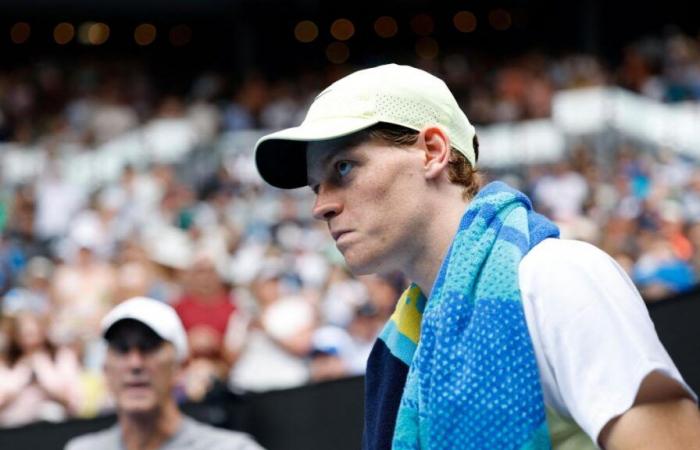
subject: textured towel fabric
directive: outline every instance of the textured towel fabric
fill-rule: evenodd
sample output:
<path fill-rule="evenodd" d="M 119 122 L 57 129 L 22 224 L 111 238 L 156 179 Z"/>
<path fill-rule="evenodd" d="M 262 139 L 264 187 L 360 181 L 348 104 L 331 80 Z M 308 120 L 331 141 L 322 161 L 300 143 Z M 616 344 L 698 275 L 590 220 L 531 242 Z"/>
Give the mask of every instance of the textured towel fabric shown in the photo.
<path fill-rule="evenodd" d="M 407 375 L 419 338 L 421 322 L 426 300 L 418 287 L 414 285 L 403 293 L 397 304 L 395 311 L 376 341 L 368 359 L 365 380 L 365 423 L 362 450 L 390 450 L 391 446 L 397 414 Z"/>
<path fill-rule="evenodd" d="M 368 415 L 363 448 L 386 448 L 387 429 L 395 421 L 392 449 L 542 449 L 550 447 L 538 370 L 523 311 L 518 284 L 518 265 L 524 254 L 541 240 L 559 235 L 557 228 L 545 218 L 533 212 L 527 196 L 496 181 L 485 187 L 473 201 L 465 214 L 439 273 L 428 304 L 417 286 L 412 285 L 402 297 L 396 312 L 383 331 L 370 359 L 368 367 Z M 396 392 L 406 381 L 396 418 L 391 417 L 396 409 Z M 403 380 L 401 363 L 411 366 Z M 369 414 L 372 407 L 382 408 Z M 374 375 L 387 377 L 378 381 Z"/>

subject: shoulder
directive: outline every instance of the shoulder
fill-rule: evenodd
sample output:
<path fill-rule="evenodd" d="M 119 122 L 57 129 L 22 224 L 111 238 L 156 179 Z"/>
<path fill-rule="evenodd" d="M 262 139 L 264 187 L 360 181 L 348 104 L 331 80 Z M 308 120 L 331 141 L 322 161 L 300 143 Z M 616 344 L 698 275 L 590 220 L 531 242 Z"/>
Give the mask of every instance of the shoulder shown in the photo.
<path fill-rule="evenodd" d="M 550 288 L 568 286 L 572 283 L 584 283 L 602 285 L 619 282 L 636 291 L 629 277 L 611 256 L 593 245 L 583 241 L 551 238 L 544 240 L 530 250 L 522 259 L 519 269 L 519 276 L 521 284 L 535 286 L 542 284 Z"/>
<path fill-rule="evenodd" d="M 628 410 L 633 404 L 644 379 L 652 373 L 659 372 L 691 393 L 671 359 L 659 340 L 645 305 L 634 285 L 621 267 L 606 253 L 589 244 L 577 241 L 548 239 L 536 246 L 523 258 L 518 272 L 524 309 L 540 371 L 544 378 L 543 386 L 546 398 L 555 399 L 554 405 L 557 412 L 573 418 L 595 443 L 604 424 Z"/>
<path fill-rule="evenodd" d="M 212 450 L 263 450 L 252 437 L 244 433 L 215 427 L 195 420 L 186 416 L 185 421 L 185 438 L 197 443 L 197 448 Z"/>
<path fill-rule="evenodd" d="M 519 267 L 519 280 L 524 299 L 533 302 L 535 307 L 540 306 L 562 310 L 573 315 L 585 309 L 596 308 L 634 309 L 646 315 L 646 308 L 636 288 L 627 274 L 611 256 L 591 244 L 580 241 L 560 239 L 546 239 L 536 246 L 523 258 Z"/>
<path fill-rule="evenodd" d="M 589 243 L 582 241 L 567 239 L 548 238 L 532 248 L 523 258 L 521 264 L 521 270 L 526 269 L 544 268 L 551 269 L 562 268 L 562 270 L 575 266 L 577 267 L 586 266 L 591 262 L 598 263 L 614 263 L 613 259 L 606 253 Z"/>
<path fill-rule="evenodd" d="M 108 450 L 119 448 L 118 428 L 114 426 L 107 429 L 87 434 L 73 438 L 67 443 L 64 449 L 67 450 L 91 450 L 95 449 Z"/>

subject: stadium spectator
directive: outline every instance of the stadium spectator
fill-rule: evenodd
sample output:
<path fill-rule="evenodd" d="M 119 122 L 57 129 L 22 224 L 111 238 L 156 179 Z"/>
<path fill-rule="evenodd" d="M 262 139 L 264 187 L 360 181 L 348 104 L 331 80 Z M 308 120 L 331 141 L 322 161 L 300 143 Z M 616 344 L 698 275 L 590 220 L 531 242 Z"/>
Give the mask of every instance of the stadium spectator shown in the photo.
<path fill-rule="evenodd" d="M 62 344 L 79 346 L 83 355 L 83 363 L 90 369 L 99 369 L 102 361 L 103 349 L 99 339 L 99 322 L 115 302 L 116 276 L 114 267 L 97 255 L 99 240 L 98 230 L 91 223 L 72 230 L 70 236 L 65 243 L 65 262 L 57 266 L 51 281 L 51 293 L 53 306 L 51 332 L 54 339 Z"/>
<path fill-rule="evenodd" d="M 184 294 L 174 305 L 176 311 L 182 321 L 186 331 L 190 350 L 190 359 L 185 369 L 186 389 L 189 398 L 200 401 L 216 381 L 224 384 L 236 352 L 225 347 L 224 337 L 227 333 L 227 327 L 234 322 L 231 317 L 236 314 L 236 305 L 227 287 L 223 282 L 212 259 L 207 255 L 200 255 L 194 259 L 190 268 L 184 272 Z"/>
<path fill-rule="evenodd" d="M 0 305 L 0 310 L 5 314 L 13 314 L 24 310 L 28 310 L 38 314 L 47 314 L 50 310 L 50 281 L 54 267 L 53 263 L 47 258 L 42 256 L 35 256 L 28 261 L 22 275 L 20 282 L 5 294 Z"/>
<path fill-rule="evenodd" d="M 106 430 L 75 438 L 66 445 L 67 450 L 109 449 L 122 448 L 130 449 L 147 448 L 167 450 L 215 449 L 246 450 L 262 449 L 247 435 L 209 426 L 182 415 L 172 394 L 178 378 L 180 365 L 187 357 L 188 349 L 184 328 L 172 308 L 157 300 L 146 298 L 132 298 L 115 307 L 102 321 L 102 333 L 108 344 L 108 350 L 104 368 L 108 384 L 115 397 L 118 419 L 117 424 Z"/>
<path fill-rule="evenodd" d="M 7 318 L 6 331 L 8 340 L 5 353 L 0 361 L 0 406 L 0 426 L 7 427 L 20 426 L 37 420 L 60 421 L 80 412 L 82 397 L 80 378 L 81 368 L 77 355 L 70 347 L 52 345 L 46 334 L 47 317 L 30 310 L 20 310 Z"/>
<path fill-rule="evenodd" d="M 257 311 L 250 324 L 249 331 L 237 362 L 233 367 L 229 377 L 229 384 L 234 390 L 259 391 L 292 387 L 306 383 L 310 376 L 307 358 L 312 349 L 312 337 L 316 322 L 316 312 L 306 299 L 287 293 L 284 270 L 275 262 L 267 260 L 252 284 L 252 293 L 256 303 Z"/>

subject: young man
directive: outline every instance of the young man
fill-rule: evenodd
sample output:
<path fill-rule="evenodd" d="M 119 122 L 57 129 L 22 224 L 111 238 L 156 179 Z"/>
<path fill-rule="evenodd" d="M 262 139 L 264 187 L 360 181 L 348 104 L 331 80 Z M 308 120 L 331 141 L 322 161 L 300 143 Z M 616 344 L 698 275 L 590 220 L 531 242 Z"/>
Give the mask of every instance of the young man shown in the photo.
<path fill-rule="evenodd" d="M 386 65 L 356 72 L 332 84 L 314 100 L 302 125 L 265 136 L 256 144 L 256 164 L 265 181 L 282 189 L 309 185 L 316 194 L 313 216 L 325 222 L 351 270 L 357 275 L 399 270 L 414 282 L 399 300 L 396 311 L 376 342 L 367 366 L 364 449 L 415 448 L 444 449 L 541 449 L 700 448 L 700 421 L 695 394 L 687 387 L 656 335 L 641 298 L 622 270 L 603 252 L 585 243 L 558 239 L 558 229 L 545 218 L 533 212 L 527 197 L 499 182 L 480 189 L 474 172 L 479 147 L 473 128 L 443 81 L 423 71 L 406 66 Z"/>
<path fill-rule="evenodd" d="M 108 385 L 114 395 L 118 419 L 117 424 L 106 430 L 75 438 L 66 445 L 67 450 L 263 450 L 246 434 L 212 427 L 185 416 L 179 410 L 172 393 L 181 364 L 187 357 L 187 338 L 180 319 L 170 306 L 151 298 L 137 297 L 121 303 L 108 313 L 102 322 L 103 335 L 109 345 L 104 368 Z"/>

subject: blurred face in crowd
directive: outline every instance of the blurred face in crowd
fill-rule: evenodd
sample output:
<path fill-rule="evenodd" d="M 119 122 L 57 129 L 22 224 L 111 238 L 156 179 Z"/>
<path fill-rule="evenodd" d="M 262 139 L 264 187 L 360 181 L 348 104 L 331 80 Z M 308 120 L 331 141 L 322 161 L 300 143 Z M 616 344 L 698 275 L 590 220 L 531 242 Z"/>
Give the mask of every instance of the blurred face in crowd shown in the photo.
<path fill-rule="evenodd" d="M 104 369 L 108 385 L 114 396 L 119 414 L 154 414 L 168 402 L 173 402 L 172 391 L 175 386 L 179 369 L 174 346 L 161 338 L 146 326 L 139 322 L 127 319 L 118 322 L 107 332 L 108 350 Z"/>
<path fill-rule="evenodd" d="M 88 247 L 80 247 L 77 256 L 77 263 L 82 266 L 91 265 L 94 259 L 93 257 L 94 255 L 93 251 Z"/>
<path fill-rule="evenodd" d="M 23 354 L 27 354 L 38 349 L 42 348 L 45 343 L 45 335 L 43 331 L 41 320 L 34 314 L 26 312 L 17 316 L 15 320 L 15 329 L 14 338 L 17 345 Z"/>
<path fill-rule="evenodd" d="M 272 277 L 259 279 L 254 282 L 252 286 L 252 291 L 257 301 L 259 306 L 263 309 L 270 305 L 280 298 L 280 279 L 275 276 Z"/>
<path fill-rule="evenodd" d="M 194 294 L 199 295 L 207 295 L 218 294 L 223 287 L 221 279 L 211 258 L 205 257 L 197 258 L 186 274 L 187 289 Z"/>
<path fill-rule="evenodd" d="M 345 138 L 309 144 L 307 152 L 307 174 L 310 186 L 317 195 L 312 214 L 316 219 L 325 221 L 333 238 L 354 275 L 400 270 L 415 257 L 416 244 L 421 242 L 419 231 L 426 229 L 424 223 L 428 220 L 421 214 L 422 196 L 422 172 L 423 152 L 413 147 L 398 148 L 374 139 L 354 145 Z"/>

